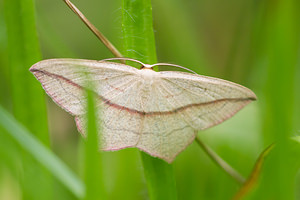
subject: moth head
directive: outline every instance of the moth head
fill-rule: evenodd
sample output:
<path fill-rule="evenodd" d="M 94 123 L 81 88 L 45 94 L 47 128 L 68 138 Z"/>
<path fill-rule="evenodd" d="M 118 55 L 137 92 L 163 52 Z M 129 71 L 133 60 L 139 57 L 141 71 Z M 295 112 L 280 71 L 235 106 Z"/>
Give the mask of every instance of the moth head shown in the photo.
<path fill-rule="evenodd" d="M 153 70 L 153 65 L 145 64 L 143 64 L 140 69 L 142 70 L 147 69 Z"/>

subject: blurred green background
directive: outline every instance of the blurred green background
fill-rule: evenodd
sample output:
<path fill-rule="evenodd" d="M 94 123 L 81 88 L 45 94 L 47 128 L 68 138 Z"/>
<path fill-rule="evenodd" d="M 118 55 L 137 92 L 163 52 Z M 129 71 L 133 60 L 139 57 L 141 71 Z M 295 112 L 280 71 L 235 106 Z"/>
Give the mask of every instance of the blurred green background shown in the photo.
<path fill-rule="evenodd" d="M 215 127 L 199 132 L 199 137 L 244 176 L 248 177 L 259 155 L 266 147 L 274 142 L 279 146 L 266 157 L 260 178 L 244 199 L 300 199 L 300 172 L 299 174 L 300 143 L 289 138 L 296 138 L 300 133 L 300 69 L 299 64 L 300 2 L 295 0 L 260 0 L 225 0 L 152 0 L 154 30 L 158 61 L 177 64 L 191 69 L 200 74 L 226 79 L 243 85 L 253 90 L 259 98 L 229 120 Z M 23 86 L 29 82 L 35 84 L 33 91 L 40 91 L 40 86 L 28 70 L 33 63 L 46 58 L 82 58 L 99 60 L 113 56 L 69 9 L 61 0 L 35 0 L 35 15 L 37 34 L 40 44 L 33 43 L 34 51 L 31 46 L 19 46 L 23 40 L 28 40 L 35 32 L 35 27 L 23 27 L 21 22 L 32 16 L 21 8 L 31 4 L 32 0 L 0 0 L 0 105 L 15 115 L 20 124 L 33 124 L 28 129 L 47 146 L 79 177 L 83 178 L 83 152 L 84 140 L 78 132 L 71 116 L 46 97 L 47 110 L 45 110 L 42 97 L 36 98 L 30 90 L 15 92 L 20 84 Z M 37 161 L 1 126 L 0 131 L 0 199 L 79 199 Z M 193 143 L 173 161 L 178 199 L 231 199 L 239 190 L 241 186 L 214 164 L 197 144 Z M 126 149 L 122 151 L 101 153 L 104 186 L 107 199 L 149 199 L 140 155 L 137 149 Z M 73 2 L 86 16 L 123 53 L 122 22 L 122 0 L 74 0 Z M 24 51 L 34 58 L 21 62 L 17 62 L 23 55 Z M 29 119 L 22 112 L 38 114 Z M 47 112 L 48 119 L 35 117 Z M 28 76 L 28 82 L 20 81 L 24 76 Z M 21 66 L 22 70 L 14 69 L 13 65 Z M 13 12 L 14 8 L 20 11 L 18 15 Z M 34 32 L 26 32 L 27 28 Z M 23 105 L 16 110 L 17 105 Z"/>

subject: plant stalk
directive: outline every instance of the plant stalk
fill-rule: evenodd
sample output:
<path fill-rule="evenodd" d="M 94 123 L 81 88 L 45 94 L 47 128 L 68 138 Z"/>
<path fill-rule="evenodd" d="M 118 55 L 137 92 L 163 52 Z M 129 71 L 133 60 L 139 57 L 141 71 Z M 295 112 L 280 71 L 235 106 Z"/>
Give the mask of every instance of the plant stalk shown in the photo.
<path fill-rule="evenodd" d="M 231 166 L 225 161 L 215 152 L 208 146 L 202 142 L 198 136 L 196 137 L 196 141 L 209 157 L 222 169 L 235 180 L 240 184 L 242 184 L 245 182 L 245 178 Z"/>

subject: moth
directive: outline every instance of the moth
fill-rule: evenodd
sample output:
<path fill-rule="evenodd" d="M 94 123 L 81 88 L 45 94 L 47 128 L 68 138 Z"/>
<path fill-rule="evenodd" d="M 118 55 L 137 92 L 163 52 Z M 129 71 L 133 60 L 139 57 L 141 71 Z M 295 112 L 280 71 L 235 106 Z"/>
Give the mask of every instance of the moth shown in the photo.
<path fill-rule="evenodd" d="M 249 89 L 240 85 L 225 80 L 178 71 L 154 71 L 152 67 L 161 64 L 150 65 L 134 60 L 142 65 L 141 70 L 128 65 L 114 62 L 77 59 L 51 59 L 41 61 L 33 65 L 30 70 L 41 83 L 47 94 L 61 107 L 75 117 L 76 124 L 80 133 L 86 135 L 86 101 L 85 90 L 90 88 L 96 95 L 96 112 L 99 116 L 99 124 L 101 128 L 99 137 L 101 150 L 112 151 L 130 147 L 135 147 L 153 156 L 163 159 L 169 163 L 193 141 L 198 131 L 214 126 L 229 118 L 252 101 L 256 99 L 256 95 Z M 93 88 L 87 85 L 88 80 L 92 82 Z"/>

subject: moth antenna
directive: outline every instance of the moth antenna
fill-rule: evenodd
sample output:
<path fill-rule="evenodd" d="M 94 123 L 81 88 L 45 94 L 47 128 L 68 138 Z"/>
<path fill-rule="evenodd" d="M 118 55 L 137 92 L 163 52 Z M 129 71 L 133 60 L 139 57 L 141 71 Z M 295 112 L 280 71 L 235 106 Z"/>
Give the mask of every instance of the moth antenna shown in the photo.
<path fill-rule="evenodd" d="M 102 61 L 117 60 L 121 60 L 125 61 L 123 60 L 131 61 L 141 64 L 143 66 L 147 65 L 138 60 L 130 58 L 118 57 L 116 58 L 111 58 L 100 60 Z"/>
<path fill-rule="evenodd" d="M 114 55 L 114 56 L 119 57 L 123 57 L 122 55 L 110 41 L 94 26 L 83 14 L 70 0 L 63 0 L 72 11 L 82 20 L 85 24 L 96 36 Z"/>
<path fill-rule="evenodd" d="M 151 67 L 156 66 L 170 66 L 180 68 L 188 71 L 192 73 L 197 74 L 197 73 L 192 70 L 179 65 L 166 63 L 157 63 L 150 66 L 153 66 Z"/>

